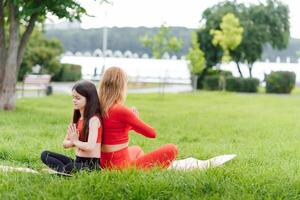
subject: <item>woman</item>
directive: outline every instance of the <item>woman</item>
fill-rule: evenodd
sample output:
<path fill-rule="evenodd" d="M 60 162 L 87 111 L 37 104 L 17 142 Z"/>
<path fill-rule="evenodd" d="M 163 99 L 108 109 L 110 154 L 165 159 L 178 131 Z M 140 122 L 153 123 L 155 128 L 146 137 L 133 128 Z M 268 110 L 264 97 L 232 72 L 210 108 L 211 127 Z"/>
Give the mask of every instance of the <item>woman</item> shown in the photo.
<path fill-rule="evenodd" d="M 174 161 L 178 153 L 178 148 L 173 144 L 167 144 L 149 153 L 145 154 L 139 146 L 128 147 L 128 132 L 132 130 L 149 138 L 156 138 L 156 131 L 150 126 L 139 119 L 136 109 L 130 109 L 124 106 L 125 98 L 126 100 L 127 80 L 127 75 L 123 70 L 117 67 L 111 67 L 105 71 L 105 72 L 100 83 L 99 92 L 99 97 L 101 104 L 100 108 L 101 112 L 103 127 L 104 128 L 101 152 L 101 162 L 100 164 L 102 168 L 114 168 L 121 169 L 126 168 L 149 169 L 155 167 L 177 169 L 192 169 L 197 168 L 204 169 L 213 166 L 219 166 L 232 159 L 236 155 L 219 156 L 206 161 L 198 160 L 193 158 L 189 158 L 184 160 Z"/>
<path fill-rule="evenodd" d="M 104 131 L 101 152 L 101 168 L 126 168 L 130 167 L 146 169 L 157 167 L 168 168 L 179 152 L 175 144 L 167 144 L 145 155 L 143 151 L 139 146 L 128 147 L 128 132 L 132 130 L 149 138 L 156 138 L 156 131 L 152 127 L 140 120 L 134 111 L 124 106 L 125 98 L 126 100 L 127 80 L 127 76 L 125 72 L 119 68 L 115 67 L 111 67 L 105 71 L 100 84 L 99 91 L 99 96 L 100 102 L 102 102 L 100 107 Z"/>
<path fill-rule="evenodd" d="M 41 160 L 50 168 L 60 173 L 70 174 L 77 171 L 84 170 L 100 170 L 100 155 L 102 132 L 102 128 L 100 120 L 100 105 L 96 87 L 92 82 L 86 81 L 79 81 L 73 86 L 72 90 L 73 104 L 74 110 L 72 123 L 68 126 L 68 130 L 63 143 L 63 148 L 76 148 L 76 158 L 75 160 L 67 156 L 49 151 L 43 151 L 41 155 Z"/>

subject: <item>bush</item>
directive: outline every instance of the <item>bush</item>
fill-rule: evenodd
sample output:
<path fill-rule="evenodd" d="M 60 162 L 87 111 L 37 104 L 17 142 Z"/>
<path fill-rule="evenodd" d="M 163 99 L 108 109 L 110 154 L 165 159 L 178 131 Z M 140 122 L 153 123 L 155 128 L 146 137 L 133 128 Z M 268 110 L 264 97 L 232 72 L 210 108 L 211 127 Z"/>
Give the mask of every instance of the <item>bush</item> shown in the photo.
<path fill-rule="evenodd" d="M 81 71 L 81 67 L 80 65 L 66 64 L 62 64 L 62 65 L 59 71 L 54 75 L 52 80 L 57 81 L 65 82 L 74 81 L 80 80 L 82 76 Z"/>
<path fill-rule="evenodd" d="M 258 91 L 259 81 L 258 79 L 254 78 L 243 78 L 231 77 L 227 77 L 226 80 L 226 84 L 225 88 L 227 91 L 244 92 L 256 93 Z"/>
<path fill-rule="evenodd" d="M 232 77 L 226 77 L 226 85 L 225 87 L 226 91 L 233 91 L 240 92 L 242 89 L 242 78 Z"/>
<path fill-rule="evenodd" d="M 196 87 L 197 85 L 197 89 L 202 89 L 202 88 L 210 90 L 212 90 L 208 88 L 204 88 L 204 86 L 205 78 L 209 76 L 216 76 L 220 77 L 221 75 L 225 77 L 232 76 L 232 73 L 229 71 L 222 70 L 218 69 L 209 69 L 206 74 L 206 75 L 203 80 L 200 80 L 200 74 L 193 75 L 192 73 L 191 78 L 191 82 L 193 87 L 194 87 L 195 81 L 194 77 L 192 76 L 196 76 L 198 77 Z M 217 84 L 220 85 L 220 82 Z M 222 89 L 222 88 L 223 87 L 219 88 Z M 222 87 L 222 84 L 221 85 Z"/>
<path fill-rule="evenodd" d="M 246 78 L 242 80 L 243 84 L 243 87 L 242 92 L 256 93 L 258 91 L 258 87 L 260 82 L 258 79 L 254 78 Z"/>
<path fill-rule="evenodd" d="M 203 84 L 203 88 L 206 90 L 220 90 L 220 76 L 218 75 L 212 75 L 210 76 L 206 76 L 204 79 Z"/>
<path fill-rule="evenodd" d="M 279 71 L 275 72 L 271 72 L 268 76 L 267 74 L 266 83 L 266 92 L 269 93 L 291 93 L 292 89 L 295 87 L 296 79 L 296 75 L 294 72 L 284 71 Z"/>

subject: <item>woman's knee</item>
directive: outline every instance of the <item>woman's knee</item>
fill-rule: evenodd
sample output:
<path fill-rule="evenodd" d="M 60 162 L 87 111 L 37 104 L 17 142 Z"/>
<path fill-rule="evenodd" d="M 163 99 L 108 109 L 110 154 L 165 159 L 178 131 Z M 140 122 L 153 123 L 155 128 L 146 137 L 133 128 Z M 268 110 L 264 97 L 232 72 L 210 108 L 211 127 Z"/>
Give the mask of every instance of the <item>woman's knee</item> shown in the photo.
<path fill-rule="evenodd" d="M 172 157 L 176 158 L 179 152 L 178 147 L 174 144 L 166 144 L 161 147 L 164 148 L 167 153 L 172 155 Z"/>

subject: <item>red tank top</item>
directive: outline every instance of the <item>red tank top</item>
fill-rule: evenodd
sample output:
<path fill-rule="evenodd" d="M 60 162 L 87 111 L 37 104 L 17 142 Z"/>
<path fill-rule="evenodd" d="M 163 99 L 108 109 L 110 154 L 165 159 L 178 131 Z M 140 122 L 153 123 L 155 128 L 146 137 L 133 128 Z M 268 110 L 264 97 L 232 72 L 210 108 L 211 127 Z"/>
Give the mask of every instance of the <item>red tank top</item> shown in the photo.
<path fill-rule="evenodd" d="M 79 133 L 79 138 L 82 138 L 83 136 L 83 119 L 79 119 L 76 125 L 77 127 L 77 129 Z M 102 126 L 100 125 L 99 129 L 98 127 L 98 132 L 97 143 L 101 143 L 102 139 Z"/>
<path fill-rule="evenodd" d="M 109 109 L 108 113 L 108 117 L 104 117 L 102 118 L 103 130 L 104 130 L 103 135 L 103 139 L 102 143 L 105 144 L 120 144 L 128 142 L 129 138 L 128 137 L 128 133 L 130 130 L 134 130 L 134 131 L 143 135 L 150 138 L 154 138 L 156 137 L 156 133 L 154 128 L 145 123 L 136 116 L 132 111 L 132 110 L 126 107 L 119 104 L 115 104 Z"/>

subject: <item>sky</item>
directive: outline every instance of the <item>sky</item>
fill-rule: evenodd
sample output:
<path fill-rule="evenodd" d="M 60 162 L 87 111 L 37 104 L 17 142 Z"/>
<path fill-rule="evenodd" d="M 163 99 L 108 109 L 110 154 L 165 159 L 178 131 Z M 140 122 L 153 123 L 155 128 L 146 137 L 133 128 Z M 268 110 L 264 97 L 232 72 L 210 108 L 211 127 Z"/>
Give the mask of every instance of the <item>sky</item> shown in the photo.
<path fill-rule="evenodd" d="M 140 26 L 153 27 L 158 27 L 164 23 L 168 26 L 179 26 L 191 28 L 200 28 L 200 21 L 202 12 L 206 9 L 224 0 L 111 0 L 113 5 L 105 4 L 100 5 L 99 1 L 87 0 L 77 0 L 87 11 L 92 17 L 84 16 L 82 19 L 82 28 L 96 28 L 106 26 L 111 27 L 115 26 L 120 27 L 136 27 Z M 291 36 L 300 39 L 300 23 L 296 21 L 300 19 L 300 0 L 280 0 L 289 6 L 290 14 Z M 265 2 L 265 0 L 235 0 L 239 3 L 252 3 Z"/>

